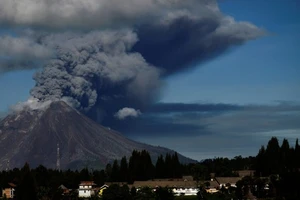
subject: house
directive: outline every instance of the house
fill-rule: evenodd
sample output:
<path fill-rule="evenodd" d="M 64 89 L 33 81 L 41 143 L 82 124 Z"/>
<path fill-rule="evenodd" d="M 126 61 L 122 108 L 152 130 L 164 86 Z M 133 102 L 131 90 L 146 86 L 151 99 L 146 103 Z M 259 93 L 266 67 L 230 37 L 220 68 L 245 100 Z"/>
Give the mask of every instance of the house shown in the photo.
<path fill-rule="evenodd" d="M 108 187 L 115 184 L 120 186 L 127 185 L 129 186 L 127 182 L 106 182 L 103 184 L 108 186 Z"/>
<path fill-rule="evenodd" d="M 78 197 L 90 198 L 91 197 L 94 195 L 95 195 L 94 187 L 96 184 L 92 181 L 81 181 L 81 183 L 79 185 L 78 193 Z"/>
<path fill-rule="evenodd" d="M 215 193 L 219 191 L 220 187 L 219 183 L 214 179 L 211 179 L 211 180 L 204 183 L 206 186 L 206 192 L 211 193 Z"/>
<path fill-rule="evenodd" d="M 138 189 L 140 188 L 147 187 L 154 189 L 160 187 L 166 187 L 171 188 L 174 193 L 176 196 L 185 195 L 197 195 L 198 190 L 196 181 L 193 181 L 191 177 L 184 177 L 181 179 L 157 179 L 145 181 L 135 181 L 131 187 L 134 187 Z"/>
<path fill-rule="evenodd" d="M 105 184 L 99 188 L 99 190 L 98 195 L 101 196 L 102 196 L 104 190 L 108 188 L 109 186 Z"/>
<path fill-rule="evenodd" d="M 69 189 L 65 186 L 63 185 L 61 185 L 58 187 L 61 191 L 62 189 L 63 195 L 68 195 L 70 193 L 70 189 Z"/>
<path fill-rule="evenodd" d="M 211 194 L 219 192 L 219 190 L 218 189 L 213 187 L 208 187 L 210 188 L 206 188 L 206 192 Z"/>
<path fill-rule="evenodd" d="M 9 199 L 12 198 L 14 198 L 15 194 L 14 195 L 15 191 L 16 185 L 12 183 L 8 183 L 6 187 L 2 190 L 2 197 L 4 197 L 4 196 Z"/>
<path fill-rule="evenodd" d="M 197 186 L 197 182 L 195 181 L 190 181 L 179 179 L 174 179 L 170 180 L 166 179 L 153 179 L 155 180 L 141 181 L 134 181 L 133 186 L 136 188 L 147 187 L 154 188 L 161 187 L 178 188 L 196 188 Z"/>
<path fill-rule="evenodd" d="M 243 178 L 241 177 L 215 177 L 215 179 L 218 183 L 220 188 L 222 188 L 224 186 L 225 188 L 229 187 L 227 186 L 230 185 L 230 187 L 236 187 L 236 183 Z"/>
<path fill-rule="evenodd" d="M 173 190 L 172 190 L 175 196 L 192 196 L 197 195 L 198 191 L 199 191 L 198 188 L 173 188 Z"/>

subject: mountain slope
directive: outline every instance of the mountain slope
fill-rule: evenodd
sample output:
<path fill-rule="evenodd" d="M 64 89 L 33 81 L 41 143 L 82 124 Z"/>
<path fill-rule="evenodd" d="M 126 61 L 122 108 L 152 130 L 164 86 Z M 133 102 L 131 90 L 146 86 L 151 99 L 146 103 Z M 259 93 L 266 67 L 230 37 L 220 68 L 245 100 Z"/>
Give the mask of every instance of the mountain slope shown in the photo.
<path fill-rule="evenodd" d="M 114 159 L 119 159 L 123 156 L 129 157 L 134 149 L 139 150 L 147 150 L 154 159 L 161 154 L 174 153 L 172 150 L 160 147 L 156 147 L 131 140 L 117 132 L 102 126 L 70 107 L 65 103 L 61 101 L 52 103 L 46 110 L 25 110 L 6 117 L 0 123 L 0 169 L 4 169 L 7 167 L 22 167 L 26 161 L 34 167 L 40 164 L 50 168 L 55 168 L 57 160 L 57 144 L 59 144 L 59 158 L 61 169 L 89 167 L 102 167 L 106 164 Z M 184 162 L 194 162 L 194 161 L 179 155 L 179 159 Z"/>

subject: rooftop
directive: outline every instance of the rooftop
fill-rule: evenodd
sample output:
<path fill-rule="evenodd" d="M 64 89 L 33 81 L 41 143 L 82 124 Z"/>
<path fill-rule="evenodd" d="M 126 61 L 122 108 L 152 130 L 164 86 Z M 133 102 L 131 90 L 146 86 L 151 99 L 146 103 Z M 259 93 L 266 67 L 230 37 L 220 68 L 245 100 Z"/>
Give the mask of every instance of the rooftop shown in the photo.
<path fill-rule="evenodd" d="M 132 186 L 137 187 L 135 188 L 142 187 L 148 187 L 152 188 L 159 187 L 166 187 L 183 188 L 193 188 L 197 187 L 197 182 L 195 181 L 191 181 L 177 180 L 173 181 L 165 180 L 153 180 L 155 181 L 149 180 L 151 181 L 135 181 Z"/>
<path fill-rule="evenodd" d="M 90 186 L 97 185 L 92 181 L 80 181 L 82 182 L 78 185 L 81 186 Z"/>

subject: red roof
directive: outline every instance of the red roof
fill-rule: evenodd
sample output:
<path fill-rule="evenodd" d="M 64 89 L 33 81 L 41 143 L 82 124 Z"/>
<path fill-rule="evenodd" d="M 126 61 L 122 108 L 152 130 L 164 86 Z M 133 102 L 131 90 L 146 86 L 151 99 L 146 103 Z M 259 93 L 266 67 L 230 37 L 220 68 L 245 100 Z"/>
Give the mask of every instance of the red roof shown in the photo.
<path fill-rule="evenodd" d="M 78 185 L 83 186 L 88 186 L 97 185 L 92 181 L 80 181 L 82 182 Z"/>

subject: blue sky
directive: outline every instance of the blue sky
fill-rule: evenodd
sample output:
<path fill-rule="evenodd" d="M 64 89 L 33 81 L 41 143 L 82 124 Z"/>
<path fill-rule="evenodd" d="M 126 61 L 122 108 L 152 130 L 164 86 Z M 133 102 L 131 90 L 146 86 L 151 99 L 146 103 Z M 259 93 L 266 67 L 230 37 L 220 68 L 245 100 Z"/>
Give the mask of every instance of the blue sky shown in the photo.
<path fill-rule="evenodd" d="M 267 1 L 257 0 L 218 0 L 219 6 L 222 13 L 232 16 L 237 21 L 248 21 L 266 30 L 268 34 L 255 40 L 248 41 L 215 58 L 183 72 L 169 76 L 165 79 L 159 102 L 173 105 L 170 103 L 201 104 L 205 105 L 218 104 L 230 105 L 236 109 L 223 109 L 219 111 L 209 109 L 181 112 L 175 111 L 167 113 L 161 111 L 155 114 L 146 112 L 142 114 L 141 121 L 130 121 L 134 124 L 139 122 L 146 127 L 150 122 L 154 124 L 153 133 L 148 133 L 141 127 L 132 127 L 121 129 L 129 137 L 147 143 L 169 147 L 195 159 L 200 160 L 204 158 L 220 156 L 255 155 L 259 147 L 267 142 L 271 136 L 276 136 L 281 139 L 287 137 L 292 143 L 300 134 L 300 81 L 300 1 L 296 0 L 272 0 Z M 23 71 L 16 71 L 0 74 L 0 92 L 1 96 L 0 113 L 6 112 L 9 106 L 21 101 L 25 101 L 29 96 L 29 91 L 36 83 L 31 79 L 36 70 L 25 70 Z M 166 127 L 163 132 L 159 132 L 161 127 Z M 2 30 L 2 34 L 6 34 L 6 30 Z"/>
<path fill-rule="evenodd" d="M 5 112 L 14 104 L 18 103 L 19 102 L 27 100 L 29 96 L 29 91 L 34 85 L 35 84 L 33 78 L 32 80 L 33 73 L 34 75 L 35 70 L 28 70 L 24 71 L 19 71 L 11 72 L 4 74 L 0 75 L 0 85 L 4 87 L 0 88 L 1 98 L 0 111 Z"/>
<path fill-rule="evenodd" d="M 244 104 L 268 104 L 277 101 L 300 101 L 300 69 L 299 65 L 300 61 L 299 52 L 300 41 L 299 37 L 300 31 L 300 16 L 299 12 L 300 4 L 298 1 L 289 0 L 284 3 L 280 0 L 268 1 L 235 1 L 225 0 L 220 2 L 219 6 L 223 12 L 233 16 L 236 20 L 243 21 L 249 21 L 267 30 L 269 35 L 247 43 L 247 44 L 240 46 L 225 54 L 196 68 L 185 74 L 171 77 L 167 80 L 166 92 L 161 100 L 165 102 L 195 102 L 199 101 Z"/>
<path fill-rule="evenodd" d="M 222 12 L 234 17 L 237 21 L 249 21 L 268 31 L 268 35 L 235 48 L 215 59 L 201 65 L 184 73 L 169 77 L 166 82 L 165 91 L 162 96 L 160 102 L 211 103 L 222 103 L 240 105 L 244 105 L 246 110 L 248 105 L 264 105 L 277 107 L 285 102 L 299 104 L 300 100 L 300 11 L 300 2 L 291 0 L 285 1 L 280 0 L 268 1 L 255 0 L 251 1 L 245 0 L 226 0 L 218 2 Z M 288 138 L 292 146 L 300 135 L 299 126 L 293 126 L 300 121 L 299 108 L 293 108 L 294 114 L 287 112 L 286 119 L 294 121 L 294 125 L 279 127 L 264 125 L 275 123 L 280 124 L 289 122 L 283 119 L 279 119 L 281 115 L 279 111 L 270 113 L 259 107 L 255 114 L 247 111 L 237 112 L 230 112 L 211 118 L 199 119 L 199 124 L 208 123 L 214 124 L 207 129 L 213 133 L 208 135 L 200 133 L 189 137 L 184 134 L 170 141 L 169 135 L 160 139 L 147 137 L 147 139 L 140 137 L 140 141 L 146 141 L 161 145 L 168 144 L 170 148 L 178 150 L 197 159 L 224 156 L 232 157 L 236 155 L 256 155 L 259 146 L 266 144 L 270 137 L 275 136 L 281 139 Z M 238 119 L 234 116 L 241 118 L 242 122 L 249 125 L 241 125 L 242 129 L 237 128 Z M 235 119 L 231 122 L 230 117 Z M 186 119 L 183 116 L 180 120 Z"/>

